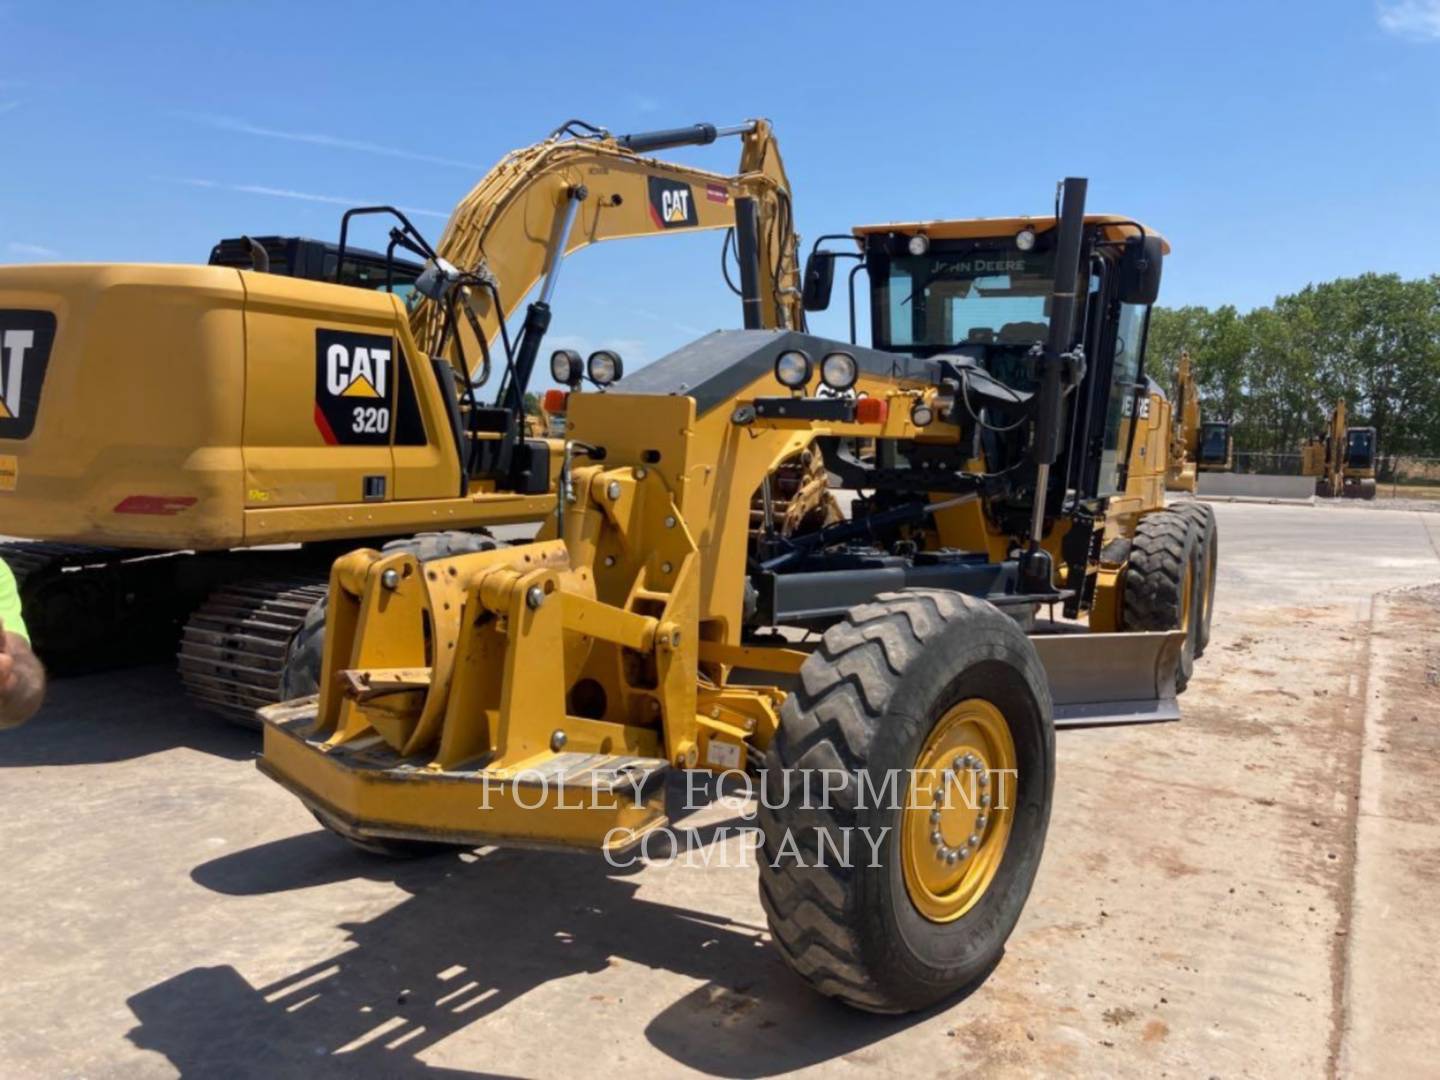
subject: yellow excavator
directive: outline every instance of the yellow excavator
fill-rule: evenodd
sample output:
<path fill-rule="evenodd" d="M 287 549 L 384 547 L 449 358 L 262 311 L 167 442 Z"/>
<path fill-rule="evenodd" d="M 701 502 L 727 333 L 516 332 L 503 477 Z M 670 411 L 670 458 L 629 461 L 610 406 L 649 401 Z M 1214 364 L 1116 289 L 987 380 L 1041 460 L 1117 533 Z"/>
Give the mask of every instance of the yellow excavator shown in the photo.
<path fill-rule="evenodd" d="M 279 699 L 279 674 L 306 619 L 315 617 L 331 561 L 356 543 L 395 543 L 424 557 L 494 546 L 478 528 L 554 517 L 563 446 L 522 413 L 566 256 L 601 240 L 728 228 L 746 291 L 745 326 L 796 329 L 803 319 L 789 186 L 771 125 L 758 120 L 726 128 L 704 125 L 624 136 L 573 120 L 536 145 L 509 154 L 460 202 L 433 248 L 399 209 L 367 206 L 344 213 L 337 245 L 288 237 L 240 238 L 217 244 L 208 265 L 66 265 L 0 267 L 0 509 L 6 534 L 28 538 L 0 549 L 17 574 L 38 653 L 56 668 L 114 663 L 172 641 L 182 620 L 179 671 L 193 698 L 240 722 L 252 722 L 254 707 Z M 741 140 L 740 166 L 732 176 L 655 160 L 655 151 L 732 137 Z M 564 380 L 605 384 L 621 374 L 622 359 L 604 352 L 561 360 Z M 385 253 L 359 250 L 348 241 L 353 222 L 378 215 L 393 223 Z M 516 335 L 506 325 L 539 282 Z"/>
<path fill-rule="evenodd" d="M 1346 403 L 1341 397 L 1331 411 L 1325 433 L 1309 438 L 1302 447 L 1302 475 L 1316 477 L 1316 494 L 1323 498 L 1343 497 L 1373 500 L 1377 492 L 1376 465 L 1377 451 L 1377 435 L 1374 426 L 1348 426 Z"/>
<path fill-rule="evenodd" d="M 1053 794 L 1056 727 L 1175 719 L 1205 610 L 1201 515 L 1164 508 L 1170 404 L 1144 376 L 1144 329 L 1159 287 L 1164 239 L 1125 216 L 1085 215 L 1085 180 L 1063 182 L 1057 216 L 922 222 L 855 228 L 839 251 L 815 245 L 803 274 L 806 311 L 827 307 L 839 258 L 854 258 L 870 282 L 872 348 L 792 329 L 716 331 L 659 360 L 606 392 L 562 395 L 566 427 L 557 512 L 532 542 L 423 562 L 407 551 L 355 550 L 332 567 L 318 694 L 265 708 L 263 771 L 299 797 L 327 827 L 369 851 L 414 855 L 454 845 L 507 844 L 642 854 L 656 837 L 684 845 L 666 817 L 664 786 L 674 770 L 758 775 L 760 896 L 780 955 L 813 988 L 860 1008 L 890 1013 L 921 1008 L 985 977 L 1017 923 L 1040 861 Z M 779 465 L 805 453 L 822 455 L 833 484 L 852 493 L 848 516 L 783 531 L 769 487 Z"/>
<path fill-rule="evenodd" d="M 1229 472 L 1233 467 L 1233 442 L 1228 421 L 1201 421 L 1198 388 L 1188 350 L 1182 349 L 1177 370 L 1175 404 L 1176 422 L 1172 428 L 1167 483 L 1168 490 L 1193 493 L 1197 490 L 1197 472 Z"/>

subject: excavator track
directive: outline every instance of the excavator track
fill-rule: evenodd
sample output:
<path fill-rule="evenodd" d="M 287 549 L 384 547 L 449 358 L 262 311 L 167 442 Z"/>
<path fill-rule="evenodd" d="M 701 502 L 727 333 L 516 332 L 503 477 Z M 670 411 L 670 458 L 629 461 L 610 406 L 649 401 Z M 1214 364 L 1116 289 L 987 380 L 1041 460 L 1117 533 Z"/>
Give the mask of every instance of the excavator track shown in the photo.
<path fill-rule="evenodd" d="M 38 541 L 19 541 L 0 544 L 0 556 L 14 573 L 33 647 L 53 673 L 77 673 L 164 656 L 166 636 L 173 633 L 172 591 L 166 587 L 173 570 L 172 556 L 143 551 Z"/>
<path fill-rule="evenodd" d="M 308 612 L 327 594 L 326 578 L 318 574 L 271 580 L 248 580 L 231 583 L 214 591 L 189 618 L 182 631 L 178 654 L 179 675 L 188 695 L 202 707 L 242 726 L 260 728 L 254 710 L 281 700 L 281 674 L 293 639 L 302 627 Z"/>

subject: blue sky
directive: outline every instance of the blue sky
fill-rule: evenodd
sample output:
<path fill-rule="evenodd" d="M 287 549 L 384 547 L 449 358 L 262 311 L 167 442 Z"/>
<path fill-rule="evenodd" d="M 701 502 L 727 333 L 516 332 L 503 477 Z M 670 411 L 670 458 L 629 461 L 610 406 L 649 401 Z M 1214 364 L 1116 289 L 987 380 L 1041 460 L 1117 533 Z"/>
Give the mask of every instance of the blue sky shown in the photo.
<path fill-rule="evenodd" d="M 936 3 L 445 3 L 0 3 L 0 261 L 203 261 L 216 238 L 247 232 L 294 232 L 333 238 L 343 203 L 381 199 L 421 211 L 416 222 L 436 236 L 451 205 L 501 156 L 575 115 L 619 131 L 765 116 L 774 120 L 796 195 L 798 226 L 806 238 L 870 221 L 1044 212 L 1060 175 L 1089 176 L 1092 209 L 1130 213 L 1164 232 L 1172 242 L 1161 302 L 1256 306 L 1308 282 L 1372 270 L 1416 276 L 1440 272 L 1440 0 L 1316 0 L 1310 3 Z M 580 253 L 566 268 L 556 300 L 555 341 L 616 346 L 637 364 L 706 330 L 738 323 L 738 304 L 718 280 L 718 234 L 610 244 Z M 729 172 L 739 153 L 734 142 L 675 153 L 680 159 Z M 818 328 L 843 334 L 843 303 Z"/>

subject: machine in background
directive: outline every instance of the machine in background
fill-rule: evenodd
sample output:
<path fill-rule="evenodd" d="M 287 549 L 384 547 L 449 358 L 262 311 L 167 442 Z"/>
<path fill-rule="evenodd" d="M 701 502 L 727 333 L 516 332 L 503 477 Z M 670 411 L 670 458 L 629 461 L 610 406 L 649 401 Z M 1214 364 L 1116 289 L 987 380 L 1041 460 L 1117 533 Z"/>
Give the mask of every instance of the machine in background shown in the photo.
<path fill-rule="evenodd" d="M 1373 500 L 1377 492 L 1376 465 L 1378 452 L 1376 428 L 1366 426 L 1348 426 L 1345 400 L 1341 397 L 1331 411 L 1326 431 L 1308 440 L 1302 448 L 1302 475 L 1316 477 L 1316 495 L 1325 498 L 1340 497 Z"/>

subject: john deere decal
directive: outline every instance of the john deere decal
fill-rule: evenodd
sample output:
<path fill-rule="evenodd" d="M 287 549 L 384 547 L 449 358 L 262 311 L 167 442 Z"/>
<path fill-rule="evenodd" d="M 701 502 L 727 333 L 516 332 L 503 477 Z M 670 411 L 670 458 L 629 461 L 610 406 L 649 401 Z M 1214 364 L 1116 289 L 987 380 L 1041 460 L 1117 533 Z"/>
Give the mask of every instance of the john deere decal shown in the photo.
<path fill-rule="evenodd" d="M 390 442 L 392 411 L 392 377 L 394 358 L 394 340 L 390 337 L 332 330 L 316 329 L 316 386 L 314 420 L 323 438 L 331 445 L 382 445 Z"/>
<path fill-rule="evenodd" d="M 0 310 L 0 439 L 25 439 L 31 434 L 39 407 L 41 390 L 56 331 L 56 318 L 51 312 L 32 310 Z"/>
<path fill-rule="evenodd" d="M 648 178 L 649 206 L 652 219 L 656 227 L 667 228 L 694 226 L 698 224 L 698 216 L 692 189 L 689 183 L 653 176 Z"/>

